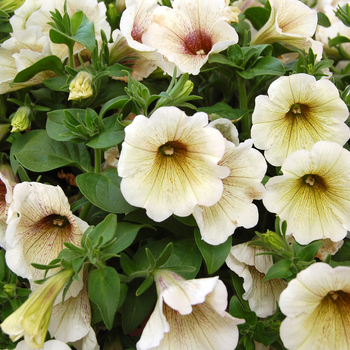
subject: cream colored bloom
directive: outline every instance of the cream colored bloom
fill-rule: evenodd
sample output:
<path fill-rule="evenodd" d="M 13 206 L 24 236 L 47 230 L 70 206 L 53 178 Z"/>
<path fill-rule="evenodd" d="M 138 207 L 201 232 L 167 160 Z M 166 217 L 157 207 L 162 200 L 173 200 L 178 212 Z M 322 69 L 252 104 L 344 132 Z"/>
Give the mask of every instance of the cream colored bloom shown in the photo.
<path fill-rule="evenodd" d="M 39 73 L 29 80 L 23 83 L 17 83 L 10 87 L 9 83 L 13 81 L 18 72 L 32 65 L 41 59 L 51 54 L 49 37 L 44 35 L 39 27 L 32 26 L 25 30 L 18 33 L 13 33 L 11 38 L 7 40 L 1 45 L 0 50 L 0 94 L 20 89 L 24 87 L 30 86 L 42 83 L 44 79 L 48 79 L 57 75 L 51 71 L 44 71 Z"/>
<path fill-rule="evenodd" d="M 316 255 L 316 257 L 322 261 L 323 261 L 327 258 L 328 254 L 335 255 L 345 242 L 343 240 L 336 242 L 331 241 L 333 240 L 327 239 L 322 239 L 323 243 L 324 242 L 323 246 L 319 249 Z"/>
<path fill-rule="evenodd" d="M 71 349 L 67 344 L 62 342 L 58 340 L 48 340 L 50 341 L 46 341 L 41 349 L 46 350 L 71 350 Z M 16 350 L 31 350 L 31 348 L 27 345 L 25 341 L 22 341 L 18 343 L 15 349 Z"/>
<path fill-rule="evenodd" d="M 123 144 L 118 166 L 119 175 L 123 178 L 121 182 L 121 190 L 125 198 L 131 205 L 146 208 L 148 216 L 156 221 L 163 221 L 173 213 L 179 216 L 187 216 L 191 214 L 197 204 L 208 206 L 215 204 L 221 197 L 223 189 L 222 178 L 229 176 L 229 168 L 216 165 L 225 152 L 225 140 L 217 129 L 204 127 L 209 123 L 207 114 L 200 112 L 190 117 L 176 107 L 163 107 L 156 110 L 149 119 L 139 114 L 130 125 L 125 128 L 125 140 Z"/>
<path fill-rule="evenodd" d="M 312 76 L 305 74 L 295 74 L 295 75 L 280 77 L 270 85 L 267 96 L 260 95 L 256 99 L 256 103 L 252 118 L 253 124 L 251 133 L 254 144 L 257 148 L 265 150 L 265 157 L 272 165 L 280 166 L 289 155 L 300 149 L 310 150 L 317 141 L 332 141 L 343 145 L 349 138 L 350 134 L 349 127 L 344 123 L 348 117 L 349 113 L 347 106 L 340 98 L 338 89 L 331 81 L 324 79 L 318 81 Z"/>
<path fill-rule="evenodd" d="M 271 13 L 268 22 L 261 28 L 253 39 L 251 45 L 268 44 L 280 41 L 304 50 L 308 52 L 311 47 L 313 51 L 317 56 L 318 61 L 322 58 L 322 43 L 316 41 L 310 38 L 315 32 L 317 24 L 317 12 L 311 9 L 301 1 L 297 0 L 269 0 L 271 7 Z"/>
<path fill-rule="evenodd" d="M 14 15 L 10 18 L 10 22 L 13 30 L 13 33 L 17 33 L 27 28 L 26 22 L 32 13 L 40 9 L 44 1 L 45 0 L 26 0 L 22 6 L 21 7 L 14 11 Z M 39 25 L 41 24 L 36 24 Z"/>
<path fill-rule="evenodd" d="M 142 39 L 143 43 L 156 48 L 172 65 L 167 66 L 166 70 L 168 74 L 172 75 L 173 63 L 177 66 L 179 72 L 186 72 L 194 75 L 199 74 L 200 68 L 207 62 L 209 55 L 225 50 L 229 46 L 238 43 L 238 36 L 234 28 L 224 21 L 231 17 L 231 10 L 225 4 L 225 0 L 174 0 L 172 9 L 164 6 L 157 8 L 153 13 L 153 21 L 148 27 L 147 31 L 143 34 Z"/>
<path fill-rule="evenodd" d="M 92 75 L 85 71 L 80 71 L 74 78 L 71 82 L 69 86 L 70 93 L 68 99 L 69 100 L 77 100 L 86 99 L 92 96 L 93 95 L 92 80 Z"/>
<path fill-rule="evenodd" d="M 284 175 L 271 178 L 266 185 L 266 191 L 263 200 L 265 206 L 269 211 L 277 214 L 282 221 L 287 220 L 287 234 L 292 234 L 298 243 L 307 244 L 314 240 L 328 238 L 335 242 L 344 238 L 350 228 L 350 152 L 333 142 L 321 141 L 314 145 L 311 151 L 299 150 L 287 158 L 281 169 Z"/>
<path fill-rule="evenodd" d="M 21 11 L 20 7 L 11 20 L 11 24 L 14 21 L 18 30 L 32 26 L 40 26 L 44 35 L 48 36 L 51 26 L 47 23 L 52 21 L 50 11 L 55 12 L 56 8 L 62 15 L 65 1 L 63 0 L 52 0 L 38 1 L 28 0 L 30 1 L 25 11 Z M 95 35 L 98 43 L 102 43 L 101 32 L 102 29 L 106 34 L 107 38 L 109 38 L 111 31 L 110 27 L 106 19 L 106 5 L 102 2 L 98 3 L 97 0 L 69 0 L 67 3 L 67 12 L 70 17 L 79 10 L 83 11 L 90 22 L 94 22 Z M 63 60 L 68 56 L 68 47 L 64 44 L 55 44 L 51 43 L 51 52 Z M 83 50 L 83 46 L 77 43 L 74 45 L 74 53 L 77 53 Z M 23 15 L 26 11 L 27 15 Z M 39 9 L 40 2 L 41 4 Z"/>
<path fill-rule="evenodd" d="M 272 315 L 276 310 L 276 301 L 278 301 L 281 293 L 287 285 L 285 281 L 281 279 L 271 279 L 265 282 L 263 280 L 268 271 L 273 265 L 272 255 L 255 255 L 257 254 L 266 252 L 266 250 L 261 247 L 248 245 L 250 242 L 245 243 L 236 245 L 231 248 L 230 253 L 226 260 L 226 263 L 231 270 L 244 279 L 243 287 L 246 292 L 242 295 L 243 299 L 248 301 L 251 310 L 255 312 L 258 317 L 266 317 Z"/>
<path fill-rule="evenodd" d="M 264 187 L 261 182 L 266 172 L 267 167 L 265 159 L 260 152 L 252 148 L 252 140 L 247 140 L 237 147 L 228 141 L 225 153 L 223 157 L 218 164 L 230 168 L 230 175 L 222 180 L 224 188 L 222 196 L 218 202 L 212 206 L 196 206 L 193 214 L 199 227 L 203 240 L 212 245 L 217 245 L 225 242 L 230 235 L 232 235 L 237 227 L 242 226 L 246 228 L 250 228 L 256 225 L 258 221 L 258 211 L 256 205 L 251 202 L 255 199 L 261 199 L 264 191 Z"/>
<path fill-rule="evenodd" d="M 13 194 L 13 200 L 9 209 L 9 214 L 8 225 L 5 236 L 7 249 L 6 254 L 6 261 L 9 267 L 18 275 L 31 280 L 42 279 L 45 272 L 32 267 L 31 263 L 47 264 L 58 256 L 59 252 L 64 248 L 63 242 L 69 242 L 79 246 L 84 231 L 88 228 L 88 224 L 72 214 L 68 200 L 63 191 L 59 186 L 54 186 L 31 182 L 24 182 L 15 186 Z"/>
<path fill-rule="evenodd" d="M 155 277 L 158 295 L 158 300 L 155 308 L 143 331 L 136 350 L 164 350 L 168 349 L 197 350 L 209 349 L 218 350 L 234 350 L 238 342 L 238 330 L 237 325 L 243 323 L 244 320 L 234 318 L 225 311 L 227 306 L 227 291 L 225 285 L 216 277 L 193 280 L 186 280 L 171 271 L 162 270 L 157 273 Z"/>
<path fill-rule="evenodd" d="M 11 120 L 11 124 L 12 128 L 11 132 L 17 132 L 24 131 L 29 127 L 31 123 L 30 118 L 31 112 L 31 108 L 27 106 L 22 106 L 17 110 L 15 114 Z"/>
<path fill-rule="evenodd" d="M 298 274 L 296 278 L 289 282 L 288 286 L 281 294 L 279 303 L 281 310 L 287 317 L 281 324 L 280 333 L 281 338 L 286 348 L 290 350 L 349 350 L 350 344 L 350 268 L 343 266 L 333 268 L 327 264 L 319 262 L 312 265 Z"/>
<path fill-rule="evenodd" d="M 12 341 L 15 341 L 24 336 L 26 344 L 32 349 L 41 348 L 43 347 L 51 315 L 53 304 L 58 294 L 65 285 L 74 272 L 70 269 L 68 270 L 64 270 L 53 276 L 40 286 L 37 291 L 33 293 L 25 303 L 20 306 L 17 310 L 4 320 L 4 321 L 1 325 L 2 330 L 9 335 Z"/>

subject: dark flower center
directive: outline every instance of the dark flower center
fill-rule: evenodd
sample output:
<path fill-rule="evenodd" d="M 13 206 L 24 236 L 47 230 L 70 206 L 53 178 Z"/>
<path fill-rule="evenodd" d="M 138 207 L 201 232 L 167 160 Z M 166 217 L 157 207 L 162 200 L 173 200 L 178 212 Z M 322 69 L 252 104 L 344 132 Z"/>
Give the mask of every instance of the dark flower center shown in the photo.
<path fill-rule="evenodd" d="M 184 41 L 185 53 L 193 55 L 207 55 L 211 50 L 213 45 L 212 42 L 210 35 L 197 31 L 195 32 L 191 33 L 184 38 Z"/>
<path fill-rule="evenodd" d="M 182 154 L 187 151 L 187 147 L 180 142 L 176 141 L 170 141 L 165 144 L 159 147 L 159 150 L 163 156 L 170 157 L 177 155 Z"/>

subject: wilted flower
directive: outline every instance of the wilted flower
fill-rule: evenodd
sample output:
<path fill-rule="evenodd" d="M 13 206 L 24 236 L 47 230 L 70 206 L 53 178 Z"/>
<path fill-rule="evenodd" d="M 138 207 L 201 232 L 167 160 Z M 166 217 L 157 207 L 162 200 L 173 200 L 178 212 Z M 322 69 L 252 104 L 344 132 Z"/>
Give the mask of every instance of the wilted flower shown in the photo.
<path fill-rule="evenodd" d="M 154 349 L 163 350 L 171 348 L 185 350 L 200 350 L 204 349 L 231 350 L 235 349 L 238 341 L 238 330 L 237 325 L 243 323 L 244 320 L 234 318 L 225 311 L 227 306 L 227 291 L 225 285 L 216 277 L 193 280 L 186 280 L 171 271 L 161 270 L 155 276 L 158 295 L 158 300 L 155 308 L 143 331 L 136 350 L 143 350 Z"/>
<path fill-rule="evenodd" d="M 318 19 L 316 11 L 311 9 L 301 1 L 295 0 L 269 0 L 271 7 L 271 13 L 268 21 L 258 32 L 252 41 L 251 45 L 268 44 L 281 41 L 303 50 L 308 51 L 310 47 L 320 60 L 322 57 L 322 49 L 323 43 L 312 40 L 311 37 L 315 32 Z"/>
<path fill-rule="evenodd" d="M 31 123 L 30 118 L 31 112 L 31 108 L 27 106 L 22 106 L 17 110 L 15 114 L 11 120 L 11 124 L 12 128 L 11 132 L 19 132 L 24 131 L 29 127 Z"/>
<path fill-rule="evenodd" d="M 284 76 L 279 78 L 271 84 L 268 90 L 268 96 L 259 95 L 256 99 L 256 103 L 252 118 L 253 124 L 251 131 L 253 141 L 257 148 L 265 150 L 265 157 L 272 165 L 280 166 L 287 156 L 300 149 L 309 149 L 318 141 L 332 141 L 343 145 L 349 138 L 350 134 L 349 127 L 344 123 L 350 114 L 347 107 L 340 97 L 337 87 L 330 81 L 326 79 L 317 80 L 312 76 L 305 74 L 296 74 L 289 76 Z"/>
<path fill-rule="evenodd" d="M 287 220 L 287 235 L 292 234 L 298 243 L 307 244 L 314 240 L 328 238 L 335 242 L 344 238 L 350 228 L 350 179 L 348 175 L 350 171 L 350 152 L 343 148 L 339 144 L 325 141 L 320 141 L 314 145 L 311 151 L 300 150 L 287 157 L 281 169 L 284 175 L 271 178 L 266 185 L 266 191 L 263 200 L 265 206 L 269 211 L 277 214 L 282 221 Z"/>
<path fill-rule="evenodd" d="M 199 74 L 200 68 L 207 62 L 209 55 L 225 50 L 229 46 L 238 43 L 238 36 L 234 28 L 225 21 L 228 17 L 231 18 L 231 11 L 229 7 L 225 7 L 225 0 L 175 0 L 172 8 L 164 6 L 156 8 L 153 13 L 153 22 L 148 26 L 147 30 L 142 37 L 142 42 L 157 49 L 171 64 L 165 68 L 168 74 L 173 75 L 173 65 L 178 66 L 178 73 L 182 72 L 186 72 L 194 75 Z"/>
<path fill-rule="evenodd" d="M 345 242 L 343 240 L 336 242 L 334 242 L 329 239 L 322 239 L 323 243 L 324 242 L 323 246 L 319 249 L 316 255 L 316 257 L 323 261 L 327 258 L 328 254 L 335 255 Z"/>
<path fill-rule="evenodd" d="M 296 278 L 289 282 L 288 286 L 282 293 L 280 297 L 279 303 L 281 310 L 287 317 L 281 324 L 280 333 L 281 338 L 286 348 L 290 350 L 302 350 L 321 349 L 344 350 L 349 348 L 350 336 L 349 337 L 350 293 L 350 267 L 340 266 L 333 268 L 327 264 L 319 262 L 313 264 L 298 274 Z"/>
<path fill-rule="evenodd" d="M 45 340 L 48 327 L 54 302 L 58 294 L 65 285 L 73 273 L 73 270 L 69 269 L 60 272 L 50 278 L 33 293 L 25 303 L 20 306 L 17 310 L 4 320 L 4 321 L 1 325 L 2 330 L 9 335 L 12 341 L 15 341 L 24 336 L 26 344 L 33 349 L 42 348 Z"/>
<path fill-rule="evenodd" d="M 40 279 L 44 277 L 44 271 L 38 270 L 31 266 L 31 263 L 46 264 L 57 257 L 60 252 L 64 247 L 63 242 L 69 242 L 79 246 L 84 231 L 89 227 L 87 223 L 72 214 L 68 200 L 63 191 L 59 186 L 54 186 L 33 182 L 23 182 L 15 186 L 13 194 L 13 200 L 10 206 L 9 211 L 8 227 L 5 234 L 7 251 L 6 252 L 6 261 L 9 267 L 18 275 L 31 280 Z"/>
<path fill-rule="evenodd" d="M 92 78 L 91 74 L 85 71 L 80 71 L 73 79 L 70 83 L 69 88 L 70 92 L 68 100 L 77 100 L 86 99 L 92 96 L 93 94 L 93 89 L 91 84 L 92 82 Z"/>
<path fill-rule="evenodd" d="M 228 141 L 225 153 L 223 157 L 218 164 L 230 168 L 230 175 L 222 180 L 224 188 L 222 196 L 218 202 L 212 206 L 197 206 L 193 213 L 199 227 L 203 240 L 212 245 L 217 245 L 225 242 L 230 235 L 232 235 L 237 227 L 242 226 L 246 228 L 250 228 L 256 225 L 258 221 L 258 211 L 256 206 L 251 202 L 255 199 L 261 199 L 264 191 L 264 187 L 261 183 L 267 168 L 266 161 L 260 152 L 252 148 L 252 140 L 247 140 L 237 147 Z"/>
<path fill-rule="evenodd" d="M 154 112 L 149 119 L 139 114 L 130 125 L 125 128 L 125 137 L 118 165 L 118 172 L 122 179 L 120 188 L 126 200 L 132 205 L 145 208 L 149 217 L 156 221 L 163 221 L 173 213 L 179 216 L 187 216 L 191 214 L 197 204 L 208 206 L 215 204 L 221 197 L 223 189 L 222 178 L 229 176 L 229 169 L 218 165 L 218 161 L 222 158 L 225 150 L 225 141 L 219 131 L 212 128 L 205 127 L 208 122 L 208 115 L 202 112 L 197 113 L 190 117 L 176 107 L 161 107 Z"/>
<path fill-rule="evenodd" d="M 238 276 L 243 277 L 244 281 L 243 286 L 245 292 L 242 296 L 243 299 L 248 301 L 251 310 L 255 312 L 258 317 L 266 317 L 272 315 L 276 309 L 276 301 L 278 301 L 281 293 L 287 285 L 285 281 L 281 279 L 271 279 L 265 282 L 263 280 L 268 271 L 273 265 L 272 255 L 255 255 L 261 253 L 267 253 L 264 248 L 257 246 L 249 246 L 250 241 L 232 247 L 229 255 L 226 260 L 226 263 L 230 269 L 234 271 Z"/>

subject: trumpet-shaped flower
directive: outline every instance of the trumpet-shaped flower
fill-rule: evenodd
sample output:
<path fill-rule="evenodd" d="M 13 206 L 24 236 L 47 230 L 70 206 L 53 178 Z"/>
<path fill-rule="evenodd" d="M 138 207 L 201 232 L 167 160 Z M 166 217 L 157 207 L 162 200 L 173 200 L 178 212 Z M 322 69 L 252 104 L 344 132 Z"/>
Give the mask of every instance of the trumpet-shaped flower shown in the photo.
<path fill-rule="evenodd" d="M 303 50 L 308 51 L 310 47 L 320 60 L 322 57 L 322 43 L 311 39 L 311 37 L 315 32 L 318 19 L 316 11 L 311 9 L 301 1 L 297 0 L 269 0 L 271 7 L 271 13 L 268 21 L 258 32 L 252 41 L 251 45 L 268 44 L 281 41 Z"/>
<path fill-rule="evenodd" d="M 300 149 L 310 150 L 317 141 L 332 141 L 343 145 L 349 138 L 350 134 L 349 127 L 344 123 L 348 117 L 349 113 L 346 104 L 341 100 L 337 87 L 330 81 L 324 78 L 318 81 L 312 76 L 305 74 L 296 74 L 294 75 L 281 77 L 271 84 L 268 90 L 268 96 L 258 96 L 252 118 L 253 124 L 251 132 L 254 144 L 257 148 L 265 150 L 265 157 L 272 165 L 280 166 L 289 155 Z"/>
<path fill-rule="evenodd" d="M 235 349 L 238 341 L 238 330 L 237 325 L 243 323 L 244 320 L 234 318 L 225 311 L 227 306 L 227 291 L 225 285 L 216 277 L 193 280 L 185 280 L 174 272 L 162 270 L 155 275 L 158 296 L 158 300 L 155 308 L 143 331 L 136 350 L 146 350 L 151 349 L 163 350 L 167 349 L 196 350 L 208 349 L 227 350 Z"/>
<path fill-rule="evenodd" d="M 262 281 L 273 263 L 271 255 L 255 255 L 257 254 L 266 252 L 266 250 L 261 247 L 255 246 L 249 246 L 250 241 L 245 243 L 236 245 L 231 248 L 230 253 L 226 261 L 226 263 L 230 269 L 234 271 L 238 276 L 243 277 L 244 281 L 243 286 L 245 292 L 242 296 L 244 300 L 247 300 L 252 311 L 256 313 L 258 317 L 266 317 L 272 315 L 276 309 L 276 301 L 278 301 L 280 295 L 287 285 L 285 281 L 281 279 L 271 279 L 265 282 Z"/>
<path fill-rule="evenodd" d="M 64 248 L 63 242 L 69 242 L 79 246 L 83 232 L 88 228 L 88 224 L 72 214 L 68 200 L 61 188 L 49 185 L 38 183 L 24 182 L 15 186 L 13 194 L 13 200 L 9 209 L 9 214 L 8 225 L 5 236 L 7 249 L 6 254 L 6 260 L 9 267 L 18 275 L 31 280 L 40 279 L 44 277 L 44 272 L 31 266 L 31 263 L 47 264 L 58 256 L 59 252 Z"/>
<path fill-rule="evenodd" d="M 311 151 L 300 150 L 287 157 L 281 169 L 284 175 L 271 178 L 266 185 L 267 190 L 262 202 L 269 211 L 277 214 L 282 221 L 287 220 L 287 234 L 292 234 L 298 243 L 307 244 L 314 240 L 328 238 L 335 242 L 344 238 L 350 228 L 350 176 L 350 152 L 343 148 L 339 144 L 325 141 L 320 141 L 314 145 Z"/>
<path fill-rule="evenodd" d="M 68 269 L 60 272 L 50 278 L 33 293 L 25 303 L 20 306 L 17 310 L 4 320 L 4 321 L 1 325 L 2 330 L 9 335 L 12 341 L 15 341 L 24 336 L 26 344 L 33 349 L 42 348 L 45 340 L 48 327 L 54 302 L 58 294 L 65 285 L 73 273 L 73 270 Z"/>
<path fill-rule="evenodd" d="M 223 190 L 222 178 L 229 176 L 229 168 L 216 165 L 225 152 L 225 140 L 217 129 L 205 127 L 208 122 L 207 114 L 200 112 L 190 117 L 176 107 L 163 107 L 156 110 L 149 119 L 141 115 L 137 116 L 130 125 L 125 128 L 125 140 L 123 144 L 118 166 L 119 175 L 123 178 L 121 182 L 121 190 L 126 200 L 132 205 L 145 208 L 149 217 L 156 221 L 164 220 L 174 213 L 179 216 L 187 216 L 192 213 L 196 205 L 210 206 L 216 203 L 221 197 Z"/>
<path fill-rule="evenodd" d="M 281 325 L 280 331 L 280 335 L 285 347 L 291 350 L 318 350 L 323 349 L 342 350 L 349 349 L 350 339 L 350 267 L 340 266 L 333 268 L 327 264 L 320 262 L 312 265 L 298 274 L 296 278 L 289 282 L 288 287 L 281 293 L 279 304 L 282 312 L 287 316 Z"/>
<path fill-rule="evenodd" d="M 256 225 L 258 221 L 258 212 L 257 207 L 251 202 L 255 199 L 261 199 L 264 191 L 264 187 L 261 183 L 267 168 L 266 162 L 261 153 L 252 148 L 252 140 L 247 140 L 237 147 L 233 144 L 227 141 L 227 147 L 224 155 L 218 164 L 230 168 L 230 175 L 223 180 L 223 193 L 221 198 L 217 203 L 212 206 L 196 206 L 193 214 L 199 227 L 203 240 L 210 244 L 217 245 L 225 242 L 230 235 L 232 235 L 237 227 L 242 226 L 246 228 L 250 228 Z"/>
<path fill-rule="evenodd" d="M 148 27 L 147 31 L 143 34 L 142 39 L 143 43 L 156 48 L 164 56 L 166 60 L 177 66 L 179 72 L 186 72 L 192 74 L 198 74 L 201 68 L 207 61 L 210 54 L 217 53 L 238 42 L 238 36 L 234 28 L 224 20 L 231 17 L 231 9 L 225 6 L 225 0 L 174 0 L 172 9 L 164 6 L 155 9 L 153 13 L 153 21 Z M 168 74 L 173 75 L 172 69 L 173 64 L 165 68 Z"/>

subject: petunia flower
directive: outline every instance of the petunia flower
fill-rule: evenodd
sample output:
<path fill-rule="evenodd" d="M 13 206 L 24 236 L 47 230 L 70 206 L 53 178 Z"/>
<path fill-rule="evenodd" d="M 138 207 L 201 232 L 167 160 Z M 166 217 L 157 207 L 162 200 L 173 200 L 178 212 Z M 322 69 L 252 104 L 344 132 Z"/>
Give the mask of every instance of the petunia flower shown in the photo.
<path fill-rule="evenodd" d="M 142 38 L 143 43 L 156 48 L 171 64 L 165 68 L 167 73 L 171 75 L 173 74 L 172 68 L 174 64 L 178 67 L 178 72 L 188 73 L 196 75 L 199 74 L 200 69 L 207 61 L 210 54 L 217 53 L 238 42 L 238 36 L 234 28 L 226 22 L 227 18 L 231 18 L 231 9 L 225 6 L 225 0 L 174 0 L 173 4 L 173 8 L 162 6 L 155 9 L 153 13 L 153 21 L 148 27 Z"/>
<path fill-rule="evenodd" d="M 256 255 L 260 253 L 266 253 L 266 250 L 258 246 L 249 246 L 250 241 L 248 242 L 236 245 L 231 248 L 230 253 L 226 260 L 226 263 L 231 270 L 244 279 L 243 287 L 245 292 L 242 296 L 244 300 L 247 300 L 252 311 L 256 313 L 258 317 L 266 317 L 272 315 L 276 310 L 276 301 L 278 301 L 281 293 L 287 285 L 285 281 L 281 279 L 271 279 L 265 282 L 263 280 L 268 271 L 273 266 L 272 255 Z"/>
<path fill-rule="evenodd" d="M 31 295 L 27 301 L 23 304 L 13 313 L 4 320 L 1 324 L 2 330 L 9 335 L 12 341 L 15 341 L 24 336 L 26 344 L 32 349 L 41 348 L 43 347 L 46 336 L 52 310 L 53 304 L 58 294 L 65 285 L 74 272 L 71 268 L 66 270 L 63 270 L 50 278 L 46 281 Z"/>
<path fill-rule="evenodd" d="M 336 243 L 345 237 L 350 227 L 350 177 L 346 174 L 350 174 L 350 152 L 335 142 L 320 141 L 314 145 L 311 151 L 300 150 L 287 157 L 281 169 L 284 175 L 270 178 L 266 185 L 267 190 L 262 202 L 269 211 L 277 214 L 282 221 L 287 220 L 287 235 L 292 234 L 298 243 L 307 244 L 314 240 L 329 238 Z"/>
<path fill-rule="evenodd" d="M 318 18 L 316 11 L 311 9 L 301 1 L 297 0 L 269 0 L 271 7 L 271 13 L 267 22 L 258 32 L 252 40 L 251 45 L 269 44 L 280 41 L 304 50 L 308 51 L 310 47 L 317 56 L 319 61 L 322 57 L 323 44 L 311 38 L 316 30 Z"/>
<path fill-rule="evenodd" d="M 71 350 L 71 348 L 65 343 L 58 340 L 49 340 L 44 343 L 42 348 L 41 349 L 44 350 Z M 16 347 L 15 350 L 31 350 L 33 349 L 29 347 L 24 340 L 20 342 L 19 342 Z M 39 349 L 35 349 L 35 350 L 39 350 Z"/>
<path fill-rule="evenodd" d="M 288 286 L 281 294 L 279 303 L 281 311 L 287 316 L 281 325 L 280 331 L 280 335 L 285 347 L 290 350 L 316 350 L 323 349 L 342 350 L 349 349 L 350 337 L 349 329 L 350 321 L 350 268 L 345 266 L 340 266 L 333 268 L 327 264 L 321 262 L 313 264 L 299 273 L 296 278 L 289 282 Z"/>
<path fill-rule="evenodd" d="M 333 240 L 327 239 L 322 239 L 323 243 L 324 242 L 323 246 L 319 249 L 316 255 L 316 257 L 322 261 L 323 261 L 327 258 L 328 254 L 335 255 L 342 246 L 344 243 L 344 241 L 343 240 L 336 242 L 331 241 Z"/>
<path fill-rule="evenodd" d="M 229 169 L 217 164 L 224 154 L 225 148 L 225 140 L 217 129 L 205 127 L 208 122 L 207 114 L 200 112 L 189 117 L 177 107 L 163 107 L 158 109 L 148 118 L 142 115 L 137 116 L 130 125 L 125 128 L 125 139 L 118 164 L 118 174 L 123 178 L 121 182 L 121 190 L 124 197 L 131 205 L 146 208 L 148 216 L 158 222 L 164 220 L 174 213 L 179 216 L 187 216 L 192 213 L 196 205 L 210 206 L 216 203 L 221 197 L 223 190 L 222 178 L 229 176 Z"/>
<path fill-rule="evenodd" d="M 15 186 L 13 194 L 13 200 L 9 209 L 9 214 L 8 225 L 5 236 L 7 249 L 6 254 L 6 261 L 10 269 L 14 271 L 19 276 L 33 280 L 44 278 L 44 271 L 38 270 L 31 266 L 31 263 L 46 264 L 57 257 L 59 253 L 64 247 L 63 242 L 69 242 L 79 246 L 84 231 L 89 227 L 87 223 L 72 214 L 68 200 L 63 191 L 59 186 L 54 186 L 33 182 L 24 182 Z"/>
<path fill-rule="evenodd" d="M 262 154 L 258 151 L 252 148 L 252 140 L 247 140 L 237 146 L 228 141 L 225 154 L 218 164 L 230 168 L 230 175 L 223 179 L 223 192 L 222 196 L 218 202 L 212 206 L 196 206 L 193 214 L 199 227 L 203 240 L 212 245 L 217 245 L 225 242 L 230 235 L 232 235 L 237 227 L 241 226 L 248 228 L 254 227 L 258 221 L 258 211 L 256 205 L 251 202 L 255 199 L 261 199 L 265 189 L 261 182 L 265 174 L 267 167 L 266 162 Z"/>
<path fill-rule="evenodd" d="M 235 349 L 238 342 L 238 330 L 237 325 L 243 323 L 244 320 L 234 318 L 225 311 L 227 306 L 227 291 L 225 285 L 217 277 L 205 278 L 194 280 L 186 280 L 171 271 L 161 270 L 155 276 L 158 295 L 158 300 L 155 308 L 143 331 L 136 350 L 163 350 L 167 349 L 196 350 L 208 349 L 227 350 Z"/>
<path fill-rule="evenodd" d="M 327 79 L 316 80 L 313 76 L 305 74 L 296 74 L 289 76 L 284 76 L 279 78 L 271 84 L 268 90 L 268 96 L 259 95 L 256 99 L 256 103 L 252 118 L 253 125 L 251 131 L 252 138 L 256 147 L 265 150 L 265 156 L 269 163 L 279 167 L 289 155 L 300 149 L 310 150 L 317 141 L 332 141 L 344 145 L 350 137 L 349 127 L 345 123 L 349 113 L 347 106 L 340 97 L 337 87 Z"/>

